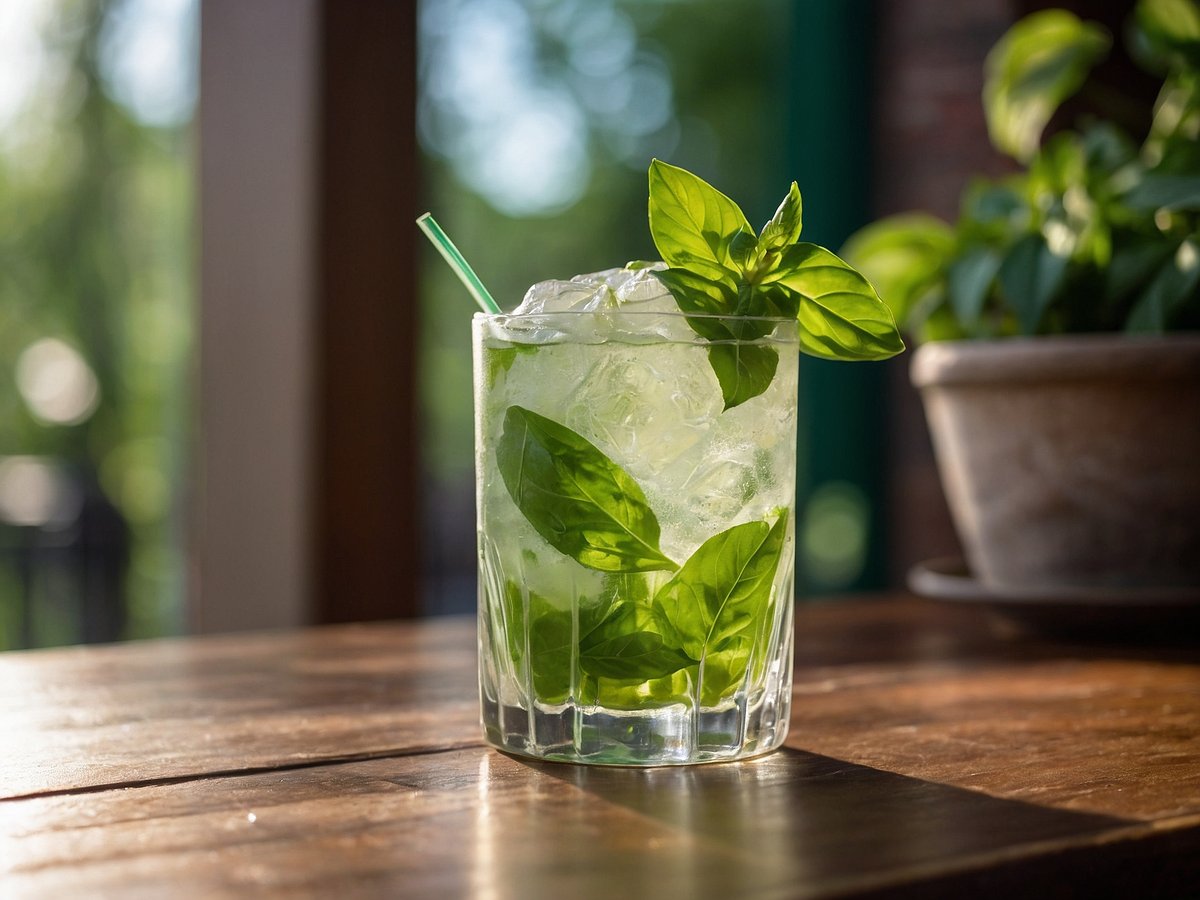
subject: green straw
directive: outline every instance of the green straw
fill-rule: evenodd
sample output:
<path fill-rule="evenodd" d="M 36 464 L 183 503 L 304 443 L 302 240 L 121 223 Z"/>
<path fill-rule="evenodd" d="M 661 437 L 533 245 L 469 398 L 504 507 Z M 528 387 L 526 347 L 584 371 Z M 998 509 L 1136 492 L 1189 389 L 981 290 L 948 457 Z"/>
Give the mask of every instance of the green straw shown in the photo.
<path fill-rule="evenodd" d="M 502 312 L 482 282 L 457 248 L 430 213 L 426 212 L 416 219 L 416 223 L 451 267 L 475 300 L 484 313 L 498 314 Z"/>

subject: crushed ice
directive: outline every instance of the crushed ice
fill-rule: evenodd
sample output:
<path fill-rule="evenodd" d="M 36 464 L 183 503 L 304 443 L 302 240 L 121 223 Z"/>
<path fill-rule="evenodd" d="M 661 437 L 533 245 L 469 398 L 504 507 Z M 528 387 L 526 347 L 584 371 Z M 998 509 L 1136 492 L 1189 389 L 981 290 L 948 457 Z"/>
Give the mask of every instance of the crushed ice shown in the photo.
<path fill-rule="evenodd" d="M 653 273 L 667 268 L 665 263 L 657 262 L 646 266 L 617 268 L 574 276 L 569 280 L 549 280 L 532 285 L 512 315 L 531 317 L 561 313 L 591 313 L 574 321 L 562 316 L 546 322 L 546 330 L 557 332 L 559 337 L 596 342 L 615 339 L 629 341 L 665 340 L 694 341 L 696 337 L 682 316 L 674 298 Z M 554 340 L 556 335 L 544 334 L 542 340 Z"/>

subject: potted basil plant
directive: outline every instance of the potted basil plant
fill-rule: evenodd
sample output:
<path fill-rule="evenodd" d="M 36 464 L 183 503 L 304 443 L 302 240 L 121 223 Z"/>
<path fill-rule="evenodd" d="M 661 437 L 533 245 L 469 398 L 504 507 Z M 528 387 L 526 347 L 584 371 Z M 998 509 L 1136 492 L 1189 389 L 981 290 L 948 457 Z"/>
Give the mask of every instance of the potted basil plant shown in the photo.
<path fill-rule="evenodd" d="M 842 255 L 871 278 L 904 330 L 919 344 L 910 373 L 923 398 L 945 490 L 974 580 L 985 589 L 1010 595 L 1092 592 L 1109 596 L 1200 595 L 1200 522 L 1200 10 L 1194 0 L 1140 0 L 1128 29 L 1133 59 L 1163 79 L 1148 134 L 1138 141 L 1115 122 L 1096 118 L 1045 138 L 1046 125 L 1064 101 L 1081 89 L 1113 41 L 1106 29 L 1058 8 L 1034 13 L 1015 23 L 988 55 L 983 99 L 991 141 L 1021 165 L 1016 174 L 967 186 L 954 225 L 920 213 L 888 217 L 851 237 Z"/>

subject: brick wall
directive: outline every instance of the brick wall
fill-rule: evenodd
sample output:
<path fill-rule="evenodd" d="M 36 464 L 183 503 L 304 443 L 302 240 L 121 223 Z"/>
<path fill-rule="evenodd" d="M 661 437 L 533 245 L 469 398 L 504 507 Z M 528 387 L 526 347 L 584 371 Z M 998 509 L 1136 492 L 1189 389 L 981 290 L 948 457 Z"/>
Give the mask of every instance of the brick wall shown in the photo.
<path fill-rule="evenodd" d="M 1013 3 L 1003 0 L 879 0 L 877 7 L 876 123 L 875 214 L 880 215 L 920 209 L 948 219 L 955 218 L 961 189 L 974 174 L 1000 175 L 1009 165 L 989 146 L 980 99 L 985 54 L 1016 16 Z M 960 552 L 939 482 L 919 399 L 908 381 L 909 353 L 889 363 L 889 408 L 893 416 L 888 506 L 890 511 L 889 580 L 902 584 L 906 570 L 917 561 Z"/>

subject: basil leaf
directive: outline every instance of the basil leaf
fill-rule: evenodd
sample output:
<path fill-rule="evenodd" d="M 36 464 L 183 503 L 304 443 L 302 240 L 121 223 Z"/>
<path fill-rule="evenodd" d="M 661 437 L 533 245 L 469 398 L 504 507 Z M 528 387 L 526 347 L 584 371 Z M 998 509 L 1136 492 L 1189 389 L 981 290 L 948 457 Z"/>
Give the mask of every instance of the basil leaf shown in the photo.
<path fill-rule="evenodd" d="M 715 343 L 709 350 L 709 360 L 722 391 L 725 410 L 730 409 L 762 393 L 769 387 L 778 365 L 778 354 L 774 347 L 732 342 L 754 340 L 762 337 L 774 327 L 772 323 L 753 318 L 729 318 L 718 320 L 705 317 L 712 315 L 729 316 L 732 307 L 740 304 L 739 293 L 726 281 L 711 281 L 684 269 L 668 269 L 655 274 L 671 292 L 683 312 L 699 314 L 687 318 L 692 329 L 707 340 Z"/>
<path fill-rule="evenodd" d="M 968 252 L 949 266 L 946 274 L 949 299 L 959 320 L 968 328 L 972 328 L 978 323 L 1001 262 L 1000 256 L 989 248 L 981 247 Z"/>
<path fill-rule="evenodd" d="M 1200 207 L 1200 175 L 1178 175 L 1150 173 L 1123 195 L 1124 202 L 1134 210 L 1151 211 L 1159 209 L 1197 211 Z"/>
<path fill-rule="evenodd" d="M 1188 70 L 1200 65 L 1200 11 L 1191 0 L 1142 0 L 1136 4 L 1134 12 L 1137 28 L 1133 35 L 1132 47 L 1136 58 L 1147 63 L 1152 70 L 1175 68 Z"/>
<path fill-rule="evenodd" d="M 569 611 L 549 609 L 531 620 L 529 631 L 530 672 L 533 690 L 538 700 L 545 703 L 563 703 L 570 695 L 573 640 L 571 615 Z"/>
<path fill-rule="evenodd" d="M 580 656 L 580 668 L 589 675 L 638 682 L 643 682 L 667 676 L 696 662 L 678 649 L 665 646 L 661 635 L 651 632 L 637 632 L 632 634 L 620 635 L 597 643 Z"/>
<path fill-rule="evenodd" d="M 640 487 L 625 471 L 579 434 L 549 419 L 516 405 L 506 411 L 502 434 L 496 446 L 497 465 L 510 496 L 535 529 L 551 546 L 590 568 L 611 572 L 638 572 L 677 569 L 677 565 L 659 550 L 660 526 Z"/>
<path fill-rule="evenodd" d="M 800 349 L 808 354 L 835 359 L 883 359 L 904 350 L 893 316 L 868 281 L 844 261 L 816 245 L 795 243 L 802 229 L 802 199 L 796 182 L 756 239 L 738 205 L 696 176 L 655 159 L 650 167 L 649 225 L 657 248 L 671 268 L 656 274 L 672 293 L 694 331 L 711 342 L 758 340 L 774 330 L 770 318 L 796 318 L 800 324 Z M 778 355 L 774 347 L 710 348 L 710 361 L 721 386 L 726 410 L 766 391 L 778 366 Z M 724 323 L 703 318 L 714 315 L 730 316 Z"/>
<path fill-rule="evenodd" d="M 1111 44 L 1111 37 L 1103 28 L 1064 10 L 1050 9 L 1029 14 L 1011 28 L 987 55 L 983 103 L 990 137 L 997 148 L 1026 163 L 1036 154 L 1043 130 L 1060 104 L 1082 86 L 1090 70 L 1106 55 Z"/>
<path fill-rule="evenodd" d="M 504 585 L 503 604 L 508 651 L 518 677 L 524 678 L 523 664 L 527 645 L 529 652 L 529 673 L 534 694 L 538 700 L 548 703 L 564 702 L 570 694 L 571 686 L 572 619 L 570 611 L 558 608 L 545 598 L 532 591 L 527 591 L 509 578 Z M 578 602 L 581 627 L 593 627 L 608 609 L 607 605 L 581 597 Z"/>
<path fill-rule="evenodd" d="M 710 341 L 729 340 L 732 336 L 725 322 L 704 317 L 731 315 L 737 303 L 737 292 L 735 287 L 726 280 L 711 280 L 685 269 L 674 268 L 655 272 L 655 276 L 672 294 L 681 312 L 698 314 L 687 318 L 689 326 L 699 335 Z"/>
<path fill-rule="evenodd" d="M 510 580 L 506 580 L 501 601 L 502 620 L 508 652 L 515 666 L 519 669 L 525 654 L 526 613 L 522 591 L 519 585 Z M 535 595 L 530 594 L 531 605 Z"/>
<path fill-rule="evenodd" d="M 1131 312 L 1125 327 L 1126 333 L 1162 333 L 1170 327 L 1174 316 L 1189 300 L 1196 301 L 1197 286 L 1200 282 L 1200 248 L 1194 241 L 1188 240 L 1182 243 L 1174 256 L 1163 265 L 1141 295 Z"/>
<path fill-rule="evenodd" d="M 740 270 L 730 246 L 738 232 L 753 232 L 743 213 L 734 202 L 698 177 L 680 168 L 654 160 L 649 169 L 649 221 L 652 238 L 663 259 L 673 267 L 685 268 L 703 277 L 714 280 L 736 275 Z"/>
<path fill-rule="evenodd" d="M 812 355 L 832 359 L 884 359 L 903 351 L 904 347 L 891 312 L 866 278 L 827 249 L 808 243 L 797 243 L 785 250 L 777 269 L 767 276 L 767 283 L 797 293 L 801 349 Z"/>
<path fill-rule="evenodd" d="M 1053 253 L 1041 233 L 1034 232 L 1027 235 L 1015 243 L 999 268 L 998 277 L 1000 286 L 1008 305 L 1015 312 L 1023 334 L 1032 335 L 1036 332 L 1048 306 L 1065 282 L 1068 262 L 1067 258 Z"/>
<path fill-rule="evenodd" d="M 730 241 L 730 255 L 738 269 L 743 271 L 751 265 L 759 246 L 759 240 L 750 231 L 738 231 Z"/>
<path fill-rule="evenodd" d="M 910 313 L 921 309 L 923 300 L 934 291 L 954 253 L 955 245 L 954 232 L 945 222 L 924 214 L 907 214 L 888 217 L 865 227 L 853 235 L 842 248 L 842 255 L 875 285 L 898 321 L 909 328 L 914 328 L 918 322 L 910 320 Z"/>
<path fill-rule="evenodd" d="M 485 364 L 485 370 L 486 386 L 491 389 L 501 374 L 509 372 L 520 354 L 526 355 L 536 353 L 539 345 L 527 344 L 516 344 L 506 347 L 484 348 L 483 353 Z"/>
<path fill-rule="evenodd" d="M 778 365 L 778 354 L 775 347 L 741 343 L 715 344 L 709 348 L 709 361 L 721 387 L 724 403 L 724 410 L 729 410 L 765 392 L 771 384 Z"/>
<path fill-rule="evenodd" d="M 758 286 L 757 293 L 761 299 L 765 309 L 763 315 L 787 319 L 796 319 L 799 311 L 800 297 L 792 291 L 778 285 L 766 284 Z"/>
<path fill-rule="evenodd" d="M 699 701 L 702 706 L 715 706 L 728 695 L 734 692 L 745 680 L 752 654 L 754 641 L 752 635 L 746 634 L 730 640 L 720 649 L 714 649 L 706 655 L 703 666 L 703 677 L 699 679 Z"/>
<path fill-rule="evenodd" d="M 1167 260 L 1179 249 L 1156 239 L 1135 236 L 1116 244 L 1107 270 L 1101 298 L 1104 303 L 1113 303 L 1142 290 L 1150 281 Z"/>
<path fill-rule="evenodd" d="M 739 524 L 705 541 L 655 596 L 653 604 L 668 627 L 664 639 L 681 647 L 687 655 L 700 661 L 702 680 L 709 681 L 703 692 L 708 698 L 719 697 L 734 688 L 746 670 L 761 620 L 771 602 L 774 582 L 787 531 L 789 517 L 783 511 L 772 527 L 761 521 Z M 706 665 L 709 654 L 730 653 L 710 673 Z"/>
<path fill-rule="evenodd" d="M 577 600 L 579 641 L 577 656 L 574 660 L 572 611 L 556 608 L 538 594 L 529 593 L 529 672 L 535 697 L 543 703 L 564 703 L 571 694 L 573 666 L 577 663 L 584 677 L 577 679 L 582 694 L 586 694 L 587 675 L 639 683 L 663 677 L 697 663 L 676 647 L 667 645 L 661 633 L 664 629 L 658 614 L 647 606 L 613 597 L 597 603 L 583 596 Z M 525 616 L 521 601 L 522 589 L 511 580 L 505 584 L 505 607 L 512 607 L 509 616 L 509 652 L 519 672 L 524 655 L 525 639 L 523 631 Z"/>
<path fill-rule="evenodd" d="M 696 662 L 676 647 L 665 643 L 658 615 L 651 608 L 620 600 L 604 619 L 581 640 L 579 665 L 587 675 L 637 682 L 644 682 L 669 675 Z"/>
<path fill-rule="evenodd" d="M 759 243 L 765 251 L 780 251 L 797 241 L 802 229 L 802 199 L 797 183 L 792 181 L 789 191 L 772 218 L 763 228 L 759 238 Z"/>

